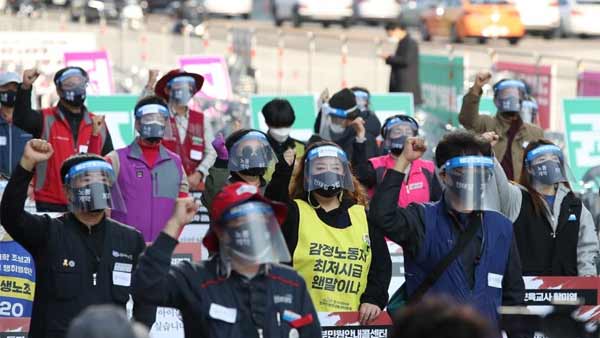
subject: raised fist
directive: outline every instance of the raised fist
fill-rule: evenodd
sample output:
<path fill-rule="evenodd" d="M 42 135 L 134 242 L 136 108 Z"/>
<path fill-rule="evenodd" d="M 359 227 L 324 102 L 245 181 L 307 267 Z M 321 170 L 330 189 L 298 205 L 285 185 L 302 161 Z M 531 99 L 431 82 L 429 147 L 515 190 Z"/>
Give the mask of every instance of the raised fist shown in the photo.
<path fill-rule="evenodd" d="M 37 69 L 33 68 L 34 69 L 28 69 L 23 72 L 22 87 L 24 89 L 30 89 L 32 85 L 39 76 L 40 74 Z"/>
<path fill-rule="evenodd" d="M 21 165 L 26 169 L 31 171 L 38 163 L 46 161 L 53 155 L 54 151 L 52 145 L 46 141 L 41 139 L 31 139 L 26 143 L 21 161 Z"/>
<path fill-rule="evenodd" d="M 481 88 L 488 83 L 492 77 L 491 73 L 486 71 L 482 71 L 484 72 L 478 72 L 475 78 L 474 87 Z"/>

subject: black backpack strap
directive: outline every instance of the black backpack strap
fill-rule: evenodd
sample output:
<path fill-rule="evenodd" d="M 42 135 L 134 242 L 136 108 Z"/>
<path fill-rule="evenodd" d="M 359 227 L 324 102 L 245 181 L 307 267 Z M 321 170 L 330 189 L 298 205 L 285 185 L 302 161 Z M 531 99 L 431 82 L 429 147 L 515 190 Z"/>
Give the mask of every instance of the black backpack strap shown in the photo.
<path fill-rule="evenodd" d="M 418 302 L 426 293 L 438 280 L 448 267 L 464 250 L 471 241 L 482 226 L 483 216 L 482 212 L 477 212 L 469 217 L 469 225 L 467 230 L 461 233 L 456 244 L 448 255 L 441 260 L 417 288 L 408 298 L 408 303 L 410 304 Z M 453 222 L 457 223 L 452 214 L 451 216 Z"/>

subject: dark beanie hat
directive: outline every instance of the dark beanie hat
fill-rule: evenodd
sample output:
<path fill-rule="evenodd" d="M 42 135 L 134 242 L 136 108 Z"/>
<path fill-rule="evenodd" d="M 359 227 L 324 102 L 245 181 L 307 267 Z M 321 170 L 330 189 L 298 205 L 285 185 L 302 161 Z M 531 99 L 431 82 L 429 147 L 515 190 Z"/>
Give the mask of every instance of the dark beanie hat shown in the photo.
<path fill-rule="evenodd" d="M 336 93 L 331 97 L 329 101 L 329 105 L 333 108 L 341 109 L 346 111 L 356 107 L 357 105 L 356 99 L 354 93 L 349 89 L 345 88 Z"/>

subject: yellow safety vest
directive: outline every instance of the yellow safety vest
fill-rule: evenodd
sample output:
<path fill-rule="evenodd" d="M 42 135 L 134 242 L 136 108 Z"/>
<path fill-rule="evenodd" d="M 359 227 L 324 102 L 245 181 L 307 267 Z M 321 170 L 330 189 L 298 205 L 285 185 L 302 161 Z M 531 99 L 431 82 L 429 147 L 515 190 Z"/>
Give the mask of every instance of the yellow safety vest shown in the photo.
<path fill-rule="evenodd" d="M 318 312 L 359 311 L 360 299 L 366 288 L 367 279 L 372 257 L 368 225 L 364 206 L 355 205 L 348 209 L 351 223 L 349 227 L 342 229 L 331 227 L 319 219 L 316 211 L 306 201 L 295 199 L 299 209 L 299 218 L 298 241 L 292 260 L 293 267 L 305 280 L 314 305 Z"/>

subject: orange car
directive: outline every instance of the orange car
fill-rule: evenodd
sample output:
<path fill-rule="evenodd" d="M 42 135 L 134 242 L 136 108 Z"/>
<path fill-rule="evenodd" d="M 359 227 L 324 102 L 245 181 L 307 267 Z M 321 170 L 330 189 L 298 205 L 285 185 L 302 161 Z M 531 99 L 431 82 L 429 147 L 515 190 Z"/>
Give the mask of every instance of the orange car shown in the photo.
<path fill-rule="evenodd" d="M 513 45 L 518 43 L 519 39 L 525 35 L 525 30 L 516 7 L 507 0 L 443 0 L 433 4 L 422 13 L 420 29 L 423 39 L 428 41 L 434 36 L 448 36 L 452 42 L 459 43 L 465 38 L 477 38 L 480 43 L 485 43 L 488 38 L 506 38 Z"/>

